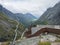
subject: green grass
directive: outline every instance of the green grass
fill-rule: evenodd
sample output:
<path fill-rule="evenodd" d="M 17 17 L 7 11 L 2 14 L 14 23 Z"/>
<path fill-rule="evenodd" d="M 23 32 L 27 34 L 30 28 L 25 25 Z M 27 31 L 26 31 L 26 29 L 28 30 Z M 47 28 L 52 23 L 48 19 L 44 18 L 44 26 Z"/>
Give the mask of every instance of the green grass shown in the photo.
<path fill-rule="evenodd" d="M 2 38 L 6 39 L 7 37 L 7 41 L 12 41 L 14 37 L 15 32 L 14 31 L 16 28 L 17 22 L 14 20 L 10 20 L 9 17 L 8 17 L 4 14 L 1 12 L 0 15 L 0 38 Z M 19 24 L 18 31 L 23 32 L 25 28 L 23 24 L 19 22 Z M 18 33 L 17 39 L 19 39 L 21 35 Z M 9 25 L 11 26 L 9 27 L 7 27 L 8 24 Z M 7 23 L 7 25 L 6 24 L 4 23 Z M 2 24 L 2 22 L 3 22 L 3 23 Z"/>
<path fill-rule="evenodd" d="M 5 14 L 1 13 L 0 14 L 0 20 L 4 20 L 7 21 L 8 19 L 8 18 Z"/>
<path fill-rule="evenodd" d="M 38 45 L 51 45 L 51 43 L 49 42 L 41 42 L 39 41 Z"/>
<path fill-rule="evenodd" d="M 55 42 L 60 42 L 60 40 L 56 39 L 58 40 L 55 40 Z"/>

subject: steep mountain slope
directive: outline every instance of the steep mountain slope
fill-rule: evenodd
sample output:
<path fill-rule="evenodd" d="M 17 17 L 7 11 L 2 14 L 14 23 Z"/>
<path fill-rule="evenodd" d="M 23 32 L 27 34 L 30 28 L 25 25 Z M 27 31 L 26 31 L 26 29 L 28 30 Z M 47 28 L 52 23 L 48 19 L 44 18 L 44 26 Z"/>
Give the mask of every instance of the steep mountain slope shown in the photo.
<path fill-rule="evenodd" d="M 0 11 L 1 11 L 5 14 L 7 14 L 5 15 L 11 18 L 9 19 L 16 19 L 16 15 L 15 17 L 14 14 L 10 11 L 5 8 L 1 5 L 0 6 Z"/>
<path fill-rule="evenodd" d="M 14 37 L 15 33 L 16 32 L 14 32 L 16 28 L 17 22 L 14 20 L 8 19 L 10 18 L 5 15 L 7 14 L 4 14 L 1 10 L 0 12 L 0 41 L 10 41 L 11 40 L 12 41 Z M 24 25 L 19 22 L 18 31 L 17 30 L 18 34 L 17 38 L 18 40 L 21 35 L 20 32 L 21 34 L 24 30 Z"/>
<path fill-rule="evenodd" d="M 24 14 L 20 13 L 17 13 L 15 14 L 5 8 L 1 5 L 0 4 L 0 8 L 4 14 L 6 14 L 9 18 L 10 16 L 10 19 L 18 20 L 17 19 L 16 17 L 18 17 L 20 22 L 23 23 L 27 28 L 29 24 L 30 26 L 31 22 L 35 21 L 33 20 L 37 18 L 36 17 L 29 13 Z"/>
<path fill-rule="evenodd" d="M 58 3 L 53 7 L 47 9 L 47 11 L 45 11 L 43 15 L 34 23 L 39 24 L 43 24 L 56 25 L 60 25 L 60 2 Z"/>

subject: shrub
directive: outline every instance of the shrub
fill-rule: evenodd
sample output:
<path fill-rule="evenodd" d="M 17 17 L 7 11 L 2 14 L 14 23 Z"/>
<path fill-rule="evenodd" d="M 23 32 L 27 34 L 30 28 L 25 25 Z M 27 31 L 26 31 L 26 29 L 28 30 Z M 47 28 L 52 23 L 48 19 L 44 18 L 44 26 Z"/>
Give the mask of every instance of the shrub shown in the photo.
<path fill-rule="evenodd" d="M 60 40 L 55 40 L 55 42 L 60 42 Z"/>
<path fill-rule="evenodd" d="M 41 42 L 39 41 L 38 45 L 51 45 L 51 43 L 49 42 Z"/>

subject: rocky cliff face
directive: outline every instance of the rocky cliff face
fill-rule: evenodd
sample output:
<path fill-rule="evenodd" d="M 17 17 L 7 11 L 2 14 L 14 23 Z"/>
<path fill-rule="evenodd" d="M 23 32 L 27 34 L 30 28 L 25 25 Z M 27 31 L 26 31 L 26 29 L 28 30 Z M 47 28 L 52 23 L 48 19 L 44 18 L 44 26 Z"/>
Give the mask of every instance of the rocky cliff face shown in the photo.
<path fill-rule="evenodd" d="M 45 11 L 43 15 L 38 19 L 36 23 L 45 24 L 56 25 L 60 25 L 60 2 L 58 3 L 53 7 L 47 9 L 47 11 Z"/>

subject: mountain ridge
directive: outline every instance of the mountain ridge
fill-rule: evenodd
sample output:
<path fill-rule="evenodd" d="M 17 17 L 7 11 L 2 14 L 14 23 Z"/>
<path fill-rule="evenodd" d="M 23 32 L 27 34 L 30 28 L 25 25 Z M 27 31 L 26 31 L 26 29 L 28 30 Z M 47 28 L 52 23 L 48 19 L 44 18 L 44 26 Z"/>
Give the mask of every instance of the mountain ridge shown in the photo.
<path fill-rule="evenodd" d="M 35 24 L 48 25 L 60 25 L 60 19 L 59 21 L 60 17 L 60 2 L 58 3 L 53 7 L 48 8 L 43 14 L 35 23 Z"/>
<path fill-rule="evenodd" d="M 9 19 L 17 20 L 17 16 L 18 17 L 20 22 L 23 23 L 27 28 L 31 23 L 31 21 L 32 23 L 34 19 L 38 19 L 36 17 L 29 13 L 24 14 L 22 13 L 13 13 L 7 9 L 5 8 L 1 5 L 0 6 L 1 8 L 0 9 L 2 9 L 2 12 L 8 16 L 9 17 L 11 18 Z"/>

